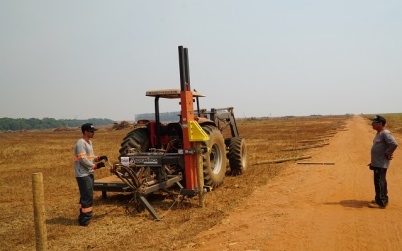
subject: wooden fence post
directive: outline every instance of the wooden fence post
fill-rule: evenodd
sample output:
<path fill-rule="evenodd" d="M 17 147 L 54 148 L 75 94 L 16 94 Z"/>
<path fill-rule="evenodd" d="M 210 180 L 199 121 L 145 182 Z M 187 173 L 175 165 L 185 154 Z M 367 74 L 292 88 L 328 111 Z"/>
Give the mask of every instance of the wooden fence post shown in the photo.
<path fill-rule="evenodd" d="M 35 228 L 36 246 L 36 250 L 47 250 L 47 239 L 46 220 L 45 211 L 44 198 L 43 177 L 43 173 L 34 173 L 32 176 L 33 201 L 34 216 Z"/>

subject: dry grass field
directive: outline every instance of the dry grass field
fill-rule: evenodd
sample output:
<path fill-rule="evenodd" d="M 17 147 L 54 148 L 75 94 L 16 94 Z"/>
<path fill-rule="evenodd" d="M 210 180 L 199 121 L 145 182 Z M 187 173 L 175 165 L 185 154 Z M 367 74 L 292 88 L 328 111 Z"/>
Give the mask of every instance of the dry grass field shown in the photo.
<path fill-rule="evenodd" d="M 32 194 L 32 173 L 42 172 L 44 179 L 45 199 L 48 246 L 50 250 L 178 250 L 187 245 L 196 234 L 206 230 L 220 222 L 260 186 L 269 183 L 270 179 L 281 174 L 283 163 L 271 164 L 257 164 L 269 160 L 291 158 L 304 155 L 305 149 L 289 151 L 284 150 L 314 143 L 300 141 L 323 137 L 329 137 L 344 127 L 347 116 L 312 116 L 310 117 L 298 117 L 238 120 L 240 135 L 247 141 L 249 169 L 242 175 L 234 177 L 227 176 L 222 186 L 206 195 L 205 208 L 197 207 L 198 198 L 188 198 L 179 204 L 165 193 L 160 192 L 150 196 L 149 200 L 163 220 L 156 223 L 148 212 L 137 213 L 128 203 L 131 198 L 130 194 L 109 193 L 108 199 L 102 199 L 100 191 L 95 193 L 94 218 L 89 227 L 80 227 L 77 223 L 79 195 L 73 168 L 73 149 L 76 142 L 82 135 L 79 129 L 68 131 L 29 131 L 9 133 L 0 133 L 0 193 L 0 250 L 35 250 L 35 241 Z M 104 127 L 96 132 L 93 140 L 95 153 L 108 155 L 111 161 L 117 160 L 121 140 L 131 129 L 117 130 L 113 131 L 110 127 Z M 388 128 L 401 133 L 402 117 L 397 115 L 390 120 Z M 111 175 L 106 168 L 95 171 L 95 179 Z"/>

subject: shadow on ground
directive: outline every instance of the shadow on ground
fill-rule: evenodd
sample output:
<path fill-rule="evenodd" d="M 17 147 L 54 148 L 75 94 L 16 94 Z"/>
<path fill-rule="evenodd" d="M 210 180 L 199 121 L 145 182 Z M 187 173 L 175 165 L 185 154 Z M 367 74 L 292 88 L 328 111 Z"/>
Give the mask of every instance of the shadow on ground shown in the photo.
<path fill-rule="evenodd" d="M 340 205 L 346 207 L 359 208 L 368 207 L 369 203 L 369 201 L 355 200 L 343 200 L 339 202 L 327 202 L 323 204 L 328 205 Z"/>
<path fill-rule="evenodd" d="M 72 218 L 59 217 L 51 219 L 47 219 L 46 222 L 46 224 L 61 225 L 70 226 L 74 225 L 78 225 L 78 216 L 77 214 L 77 218 L 71 219 Z M 92 219 L 94 220 L 102 218 L 106 216 L 108 214 L 102 214 L 100 215 L 95 215 Z"/>

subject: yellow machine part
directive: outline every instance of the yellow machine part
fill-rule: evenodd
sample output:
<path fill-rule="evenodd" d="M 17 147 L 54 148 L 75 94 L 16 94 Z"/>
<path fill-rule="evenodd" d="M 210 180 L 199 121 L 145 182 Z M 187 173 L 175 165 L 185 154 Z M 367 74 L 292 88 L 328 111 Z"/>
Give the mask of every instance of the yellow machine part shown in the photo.
<path fill-rule="evenodd" d="M 191 142 L 208 141 L 209 139 L 209 137 L 198 123 L 197 121 L 189 121 L 188 125 L 189 131 L 188 129 L 190 143 Z"/>

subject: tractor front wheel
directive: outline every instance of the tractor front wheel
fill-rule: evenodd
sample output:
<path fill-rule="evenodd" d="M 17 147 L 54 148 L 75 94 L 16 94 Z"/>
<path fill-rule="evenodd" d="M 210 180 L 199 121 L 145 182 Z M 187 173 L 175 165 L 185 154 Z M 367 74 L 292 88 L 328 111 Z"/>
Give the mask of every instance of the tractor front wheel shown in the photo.
<path fill-rule="evenodd" d="M 242 174 L 247 168 L 247 150 L 245 142 L 245 140 L 240 137 L 235 137 L 230 139 L 228 156 L 231 173 L 234 176 Z"/>

